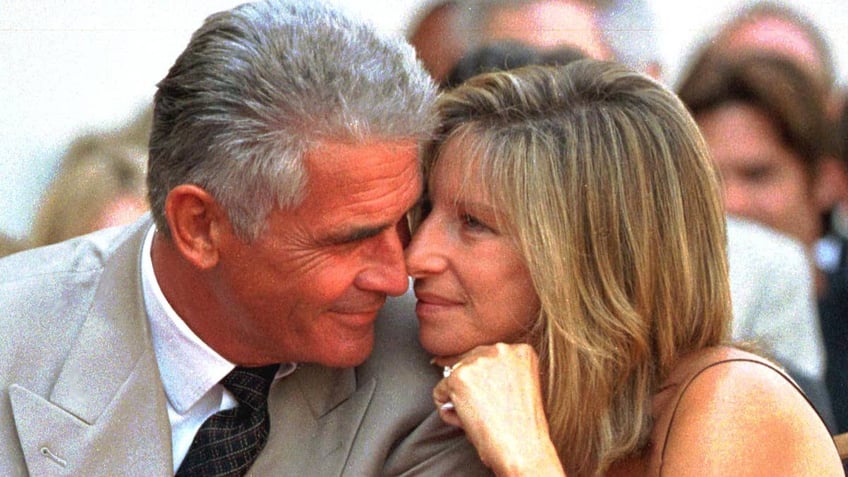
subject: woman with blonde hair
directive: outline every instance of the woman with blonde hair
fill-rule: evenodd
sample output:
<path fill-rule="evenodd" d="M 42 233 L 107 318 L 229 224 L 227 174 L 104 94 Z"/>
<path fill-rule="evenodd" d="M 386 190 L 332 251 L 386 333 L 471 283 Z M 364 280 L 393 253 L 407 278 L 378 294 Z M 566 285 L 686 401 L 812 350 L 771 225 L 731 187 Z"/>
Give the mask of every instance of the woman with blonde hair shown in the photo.
<path fill-rule="evenodd" d="M 827 429 L 793 381 L 772 362 L 727 343 L 731 313 L 725 238 L 725 218 L 718 178 L 698 129 L 678 99 L 655 81 L 611 63 L 583 59 L 564 68 L 531 67 L 479 76 L 442 95 L 439 104 L 441 127 L 424 153 L 428 192 L 406 258 L 418 302 L 421 342 L 445 368 L 445 377 L 434 390 L 434 399 L 444 421 L 463 427 L 485 463 L 499 475 L 842 475 L 840 461 Z"/>

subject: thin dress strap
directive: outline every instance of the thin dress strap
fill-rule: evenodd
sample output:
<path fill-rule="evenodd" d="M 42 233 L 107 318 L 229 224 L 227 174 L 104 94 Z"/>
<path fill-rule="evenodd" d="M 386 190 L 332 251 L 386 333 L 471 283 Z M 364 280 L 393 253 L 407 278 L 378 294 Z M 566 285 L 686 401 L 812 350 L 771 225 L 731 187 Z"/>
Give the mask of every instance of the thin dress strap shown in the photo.
<path fill-rule="evenodd" d="M 673 404 L 671 415 L 664 429 L 662 436 L 662 445 L 660 451 L 660 458 L 658 475 L 662 475 L 666 449 L 669 440 L 670 430 L 674 422 L 680 401 L 690 385 L 696 379 L 705 371 L 719 365 L 732 362 L 747 362 L 762 365 L 776 372 L 795 388 L 815 411 L 815 407 L 795 381 L 778 366 L 761 357 L 733 348 L 718 348 L 721 358 L 712 353 L 705 357 L 708 362 L 700 367 L 679 385 L 674 401 L 668 404 Z M 826 426 L 823 418 L 822 423 Z M 708 361 L 715 358 L 715 361 Z M 742 356 L 732 356 L 737 354 Z M 673 382 L 670 386 L 674 386 Z"/>

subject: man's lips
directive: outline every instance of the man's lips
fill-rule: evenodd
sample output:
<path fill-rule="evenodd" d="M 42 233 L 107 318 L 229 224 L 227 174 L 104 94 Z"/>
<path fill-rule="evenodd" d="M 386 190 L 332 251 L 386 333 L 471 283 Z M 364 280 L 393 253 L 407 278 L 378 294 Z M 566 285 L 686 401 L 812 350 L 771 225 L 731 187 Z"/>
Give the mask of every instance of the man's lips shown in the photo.
<path fill-rule="evenodd" d="M 385 299 L 382 300 L 357 304 L 349 303 L 337 305 L 327 311 L 335 314 L 352 317 L 359 317 L 363 318 L 368 317 L 374 318 L 385 303 Z"/>

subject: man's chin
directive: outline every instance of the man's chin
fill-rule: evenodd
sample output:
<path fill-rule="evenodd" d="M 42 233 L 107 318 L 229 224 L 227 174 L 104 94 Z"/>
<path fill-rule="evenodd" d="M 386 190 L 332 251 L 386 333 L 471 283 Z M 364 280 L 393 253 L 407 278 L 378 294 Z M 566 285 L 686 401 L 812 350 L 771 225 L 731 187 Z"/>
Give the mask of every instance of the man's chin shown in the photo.
<path fill-rule="evenodd" d="M 340 368 L 349 368 L 358 366 L 365 362 L 372 353 L 374 344 L 373 329 L 369 336 L 358 339 L 354 341 L 346 341 L 337 345 L 334 352 L 328 353 L 319 360 L 319 363 L 327 367 Z"/>

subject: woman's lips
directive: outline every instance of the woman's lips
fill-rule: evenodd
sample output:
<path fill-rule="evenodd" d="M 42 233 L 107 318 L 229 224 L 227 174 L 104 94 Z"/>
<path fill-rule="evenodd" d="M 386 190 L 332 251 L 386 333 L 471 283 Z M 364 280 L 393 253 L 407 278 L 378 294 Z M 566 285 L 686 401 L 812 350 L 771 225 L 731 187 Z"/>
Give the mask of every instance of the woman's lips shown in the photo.
<path fill-rule="evenodd" d="M 415 291 L 415 294 L 417 299 L 416 312 L 420 317 L 431 316 L 434 314 L 444 312 L 459 306 L 461 306 L 461 302 L 432 293 Z"/>

